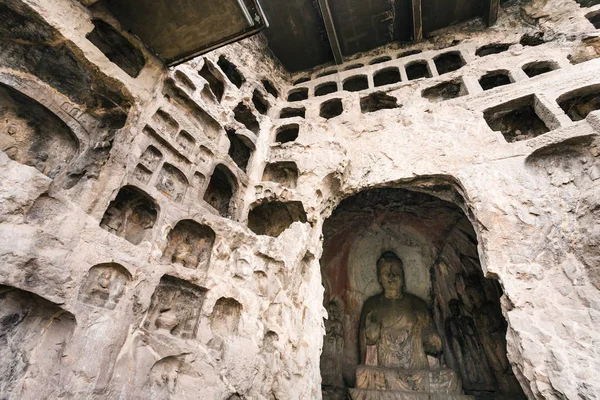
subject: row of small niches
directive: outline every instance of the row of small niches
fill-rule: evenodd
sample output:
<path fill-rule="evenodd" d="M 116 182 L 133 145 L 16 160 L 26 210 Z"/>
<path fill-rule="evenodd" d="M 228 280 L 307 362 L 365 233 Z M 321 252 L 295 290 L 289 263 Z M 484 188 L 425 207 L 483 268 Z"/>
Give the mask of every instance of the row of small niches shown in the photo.
<path fill-rule="evenodd" d="M 467 65 L 459 50 L 444 53 L 434 58 L 432 63 L 426 60 L 415 60 L 408 63 L 403 67 L 393 66 L 385 67 L 375 72 L 372 78 L 374 87 L 379 87 L 404 81 L 408 81 L 423 78 L 429 78 L 455 71 Z M 366 74 L 360 74 L 349 77 L 342 82 L 342 89 L 348 91 L 353 92 L 365 90 L 370 88 L 369 76 Z M 314 88 L 313 96 L 322 96 L 339 91 L 338 82 L 333 81 L 320 84 Z M 292 102 L 306 100 L 309 96 L 309 89 L 305 87 L 291 89 L 288 93 L 288 101 Z"/>
<path fill-rule="evenodd" d="M 391 56 L 379 56 L 366 63 L 354 63 L 347 66 L 342 70 L 329 70 L 319 73 L 312 79 L 316 79 L 335 74 L 364 67 L 368 65 L 375 65 L 393 60 Z M 484 57 L 489 55 L 501 53 L 508 50 L 514 43 L 491 43 L 477 48 L 475 55 L 479 57 Z M 521 37 L 519 44 L 526 46 L 536 46 L 545 43 L 542 32 L 526 34 Z M 422 50 L 409 50 L 399 54 L 397 57 L 398 59 L 410 57 L 414 55 L 422 53 Z M 293 84 L 297 85 L 311 81 L 311 77 L 304 76 L 296 80 Z M 434 60 L 447 54 L 458 53 L 458 50 L 447 50 L 442 52 L 439 56 L 434 56 Z M 415 62 L 426 63 L 425 59 L 413 61 Z M 439 74 L 444 74 L 437 66 Z M 407 66 L 414 62 L 408 61 Z"/>

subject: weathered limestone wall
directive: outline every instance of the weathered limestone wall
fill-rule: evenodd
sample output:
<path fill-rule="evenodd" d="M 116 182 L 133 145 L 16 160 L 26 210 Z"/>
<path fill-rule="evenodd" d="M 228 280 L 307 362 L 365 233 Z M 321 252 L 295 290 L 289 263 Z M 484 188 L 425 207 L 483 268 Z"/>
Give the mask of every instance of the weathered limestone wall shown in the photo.
<path fill-rule="evenodd" d="M 5 23 L 0 77 L 3 147 L 0 172 L 0 340 L 5 343 L 0 371 L 12 371 L 0 379 L 1 398 L 108 398 L 313 399 L 321 397 L 319 363 L 324 331 L 323 288 L 320 265 L 323 223 L 342 199 L 371 187 L 398 187 L 431 193 L 452 202 L 435 185 L 449 182 L 465 201 L 459 205 L 474 226 L 483 273 L 499 280 L 504 293 L 502 310 L 508 323 L 508 353 L 514 370 L 529 398 L 594 398 L 599 396 L 598 304 L 598 205 L 600 112 L 594 100 L 566 107 L 574 122 L 557 103 L 558 97 L 585 87 L 575 98 L 600 93 L 599 33 L 585 16 L 600 10 L 599 5 L 584 8 L 569 0 L 506 6 L 497 26 L 482 31 L 475 23 L 457 27 L 428 42 L 405 49 L 389 48 L 358 56 L 337 69 L 389 55 L 391 60 L 318 78 L 330 66 L 314 71 L 310 81 L 292 85 L 303 73 L 291 78 L 270 56 L 261 37 L 245 40 L 168 71 L 145 51 L 145 65 L 135 78 L 111 61 L 85 36 L 95 28 L 91 18 L 109 18 L 98 8 L 87 9 L 72 0 L 4 0 L 0 3 Z M 27 137 L 43 137 L 49 123 L 34 125 L 26 118 L 33 101 L 45 118 L 69 131 L 75 151 L 70 159 L 59 159 L 44 139 L 27 148 Z M 448 52 L 459 52 L 462 68 L 441 75 L 433 59 Z M 530 78 L 522 68 L 535 61 L 548 62 L 552 71 Z M 431 77 L 411 80 L 410 62 L 424 60 Z M 477 50 L 492 43 L 510 44 L 506 52 L 481 57 Z M 487 90 L 481 87 L 503 81 L 494 74 L 480 84 L 482 75 L 502 70 L 509 84 Z M 362 81 L 342 92 L 346 77 L 366 75 L 367 88 Z M 525 107 L 521 117 L 501 120 L 510 107 Z M 333 93 L 315 96 L 317 86 L 334 81 Z M 299 88 L 306 88 L 306 100 L 286 101 Z M 305 108 L 304 117 L 281 118 L 291 109 Z M 48 366 L 48 343 L 55 343 L 56 362 Z M 510 130 L 511 124 L 536 119 L 542 122 Z M 378 78 L 375 73 L 390 66 L 399 70 Z M 452 82 L 441 91 L 421 92 L 444 82 Z M 417 49 L 423 52 L 397 58 L 398 53 Z M 492 131 L 485 116 L 506 132 Z M 26 101 L 10 93 L 13 89 L 30 98 Z M 298 127 L 282 133 L 280 128 L 293 124 Z M 10 26 L 26 27 L 14 34 Z M 136 39 L 123 34 L 137 48 Z"/>

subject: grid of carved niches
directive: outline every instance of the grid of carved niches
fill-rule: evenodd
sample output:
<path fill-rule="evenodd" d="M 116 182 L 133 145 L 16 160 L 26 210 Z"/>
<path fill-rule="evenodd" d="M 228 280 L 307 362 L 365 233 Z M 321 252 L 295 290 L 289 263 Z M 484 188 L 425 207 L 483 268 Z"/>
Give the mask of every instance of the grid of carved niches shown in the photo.
<path fill-rule="evenodd" d="M 559 68 L 560 64 L 554 60 L 531 60 L 527 63 L 534 64 L 539 61 L 540 67 L 520 65 L 516 73 L 515 68 L 515 58 L 502 53 L 510 50 L 512 45 L 520 45 L 516 43 L 494 43 L 476 48 L 469 45 L 459 46 L 438 51 L 432 51 L 413 53 L 398 59 L 392 59 L 388 56 L 380 58 L 384 60 L 371 65 L 351 64 L 352 69 L 338 72 L 334 70 L 330 73 L 318 75 L 315 79 L 311 80 L 302 79 L 288 91 L 288 104 L 283 108 L 300 109 L 304 100 L 325 96 L 330 97 L 343 93 L 382 90 L 388 91 L 417 80 L 421 82 L 425 80 L 440 81 L 444 76 L 454 80 L 462 68 L 468 64 L 481 71 L 481 75 L 497 72 L 486 70 L 485 62 L 482 58 L 491 56 L 498 65 L 498 60 L 503 66 L 498 66 L 495 70 L 505 71 L 510 83 L 523 77 L 532 77 Z"/>
<path fill-rule="evenodd" d="M 168 273 L 162 276 L 156 285 L 150 298 L 148 307 L 139 328 L 152 336 L 154 340 L 161 341 L 165 340 L 172 344 L 174 340 L 195 340 L 209 290 L 175 274 Z M 129 306 L 132 298 L 139 295 L 139 282 L 125 266 L 114 262 L 96 264 L 88 270 L 81 280 L 77 299 L 80 304 L 107 313 Z M 207 325 L 213 334 L 225 336 L 238 335 L 243 309 L 243 305 L 231 296 L 219 298 L 208 305 L 212 310 L 208 316 Z M 168 356 L 155 364 L 154 368 L 162 362 L 174 358 Z"/>
<path fill-rule="evenodd" d="M 254 115 L 266 115 L 279 96 L 279 91 L 275 86 L 272 81 L 263 76 L 249 81 L 233 62 L 229 61 L 225 56 L 220 56 L 216 63 L 207 58 L 199 59 L 193 68 L 187 64 L 171 74 L 170 82 L 183 94 L 190 100 L 195 102 L 201 108 L 201 102 L 213 108 L 219 109 L 223 103 L 228 103 L 235 99 L 248 99 L 240 102 L 237 106 L 248 107 Z M 254 129 L 236 115 L 235 120 L 254 133 Z M 222 101 L 227 98 L 226 102 Z"/>
<path fill-rule="evenodd" d="M 503 55 L 495 56 L 495 63 L 498 67 L 492 70 L 485 69 L 485 63 L 477 60 L 476 67 L 463 74 L 460 67 L 432 79 L 420 79 L 413 84 L 416 93 L 433 102 L 443 101 L 469 95 L 473 95 L 488 91 L 495 93 L 494 89 L 518 82 L 523 82 L 562 68 L 570 65 L 566 60 L 552 60 L 532 61 L 532 57 L 525 54 L 505 61 Z M 364 114 L 384 109 L 399 108 L 403 105 L 390 93 L 406 83 L 400 80 L 397 84 L 382 88 L 372 87 L 364 89 L 365 93 L 360 93 L 358 106 L 354 105 L 357 96 L 352 96 L 346 91 L 331 91 L 323 96 L 323 101 L 319 104 L 313 100 L 306 102 L 301 101 L 284 104 L 279 114 L 280 118 L 295 122 L 299 119 L 304 118 L 312 119 L 319 117 L 330 119 L 342 115 L 346 109 L 360 109 Z M 498 51 L 488 49 L 478 57 L 487 57 L 507 50 L 511 44 L 497 44 Z M 341 80 L 337 83 L 341 84 L 355 78 L 350 77 L 346 81 Z M 294 88 L 289 92 L 293 95 L 298 88 Z M 434 64 L 433 59 L 427 65 Z M 382 71 L 390 71 L 387 67 Z M 449 53 L 441 53 L 442 56 Z M 507 65 L 505 69 L 503 63 Z"/>

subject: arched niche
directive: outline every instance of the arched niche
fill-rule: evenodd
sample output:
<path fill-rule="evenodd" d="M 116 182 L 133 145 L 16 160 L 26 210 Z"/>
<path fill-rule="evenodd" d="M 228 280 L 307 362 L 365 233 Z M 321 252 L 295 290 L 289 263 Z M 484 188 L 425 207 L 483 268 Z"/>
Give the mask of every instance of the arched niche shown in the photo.
<path fill-rule="evenodd" d="M 187 268 L 206 270 L 210 263 L 211 255 L 216 236 L 214 231 L 208 226 L 200 224 L 192 220 L 182 220 L 177 223 L 167 236 L 167 244 L 163 252 L 162 261 L 172 263 L 178 263 Z"/>
<path fill-rule="evenodd" d="M 231 216 L 231 203 L 237 189 L 236 179 L 230 170 L 222 164 L 220 164 L 215 167 L 208 186 L 204 195 L 204 200 L 215 209 L 218 211 L 221 216 L 226 217 Z"/>
<path fill-rule="evenodd" d="M 53 179 L 68 168 L 67 167 L 78 151 L 79 147 L 79 141 L 68 126 L 52 112 L 33 99 L 6 85 L 0 83 L 0 150 L 4 151 L 11 159 L 25 165 L 31 166 Z"/>
<path fill-rule="evenodd" d="M 243 308 L 241 304 L 236 299 L 223 297 L 217 300 L 214 307 L 213 312 L 210 317 L 210 324 L 212 332 L 226 337 L 237 335 L 238 333 L 240 321 Z"/>
<path fill-rule="evenodd" d="M 255 107 L 258 112 L 264 115 L 266 115 L 270 107 L 270 105 L 263 94 L 257 89 L 256 88 L 253 92 L 252 101 Z"/>
<path fill-rule="evenodd" d="M 136 245 L 140 244 L 144 240 L 148 239 L 149 233 L 156 221 L 158 214 L 158 207 L 152 198 L 142 190 L 130 185 L 121 188 L 115 199 L 110 203 L 100 223 L 100 227 L 118 236 L 123 238 Z"/>
<path fill-rule="evenodd" d="M 75 317 L 60 307 L 32 293 L 7 286 L 0 285 L 0 373 L 2 377 L 0 392 L 9 396 L 8 398 L 25 398 L 33 393 L 39 398 L 59 398 L 62 380 L 66 378 L 61 372 L 61 366 L 66 360 L 65 349 L 70 342 L 76 323 Z"/>
<path fill-rule="evenodd" d="M 258 134 L 260 130 L 260 125 L 256 117 L 251 110 L 247 105 L 243 103 L 239 103 L 234 110 L 234 119 L 242 124 L 249 130 L 255 134 Z"/>
<path fill-rule="evenodd" d="M 274 98 L 278 98 L 279 97 L 279 93 L 272 82 L 267 79 L 263 79 L 262 82 L 263 86 L 267 92 L 267 93 L 271 94 Z"/>
<path fill-rule="evenodd" d="M 122 265 L 115 263 L 104 263 L 92 267 L 88 272 L 80 288 L 78 299 L 82 302 L 90 305 L 111 310 L 115 309 L 120 300 L 126 292 L 127 285 L 131 279 L 130 273 Z"/>
<path fill-rule="evenodd" d="M 160 171 L 156 185 L 157 190 L 172 200 L 178 203 L 182 202 L 189 185 L 188 181 L 184 174 L 181 171 L 171 164 L 165 163 Z"/>
<path fill-rule="evenodd" d="M 229 155 L 238 167 L 246 173 L 247 168 L 254 146 L 250 140 L 242 136 L 238 136 L 233 130 L 228 130 L 227 134 L 230 144 L 228 152 Z M 252 144 L 252 147 L 249 145 Z"/>
<path fill-rule="evenodd" d="M 225 91 L 225 86 L 217 70 L 209 60 L 204 59 L 204 64 L 200 71 L 197 71 L 199 75 L 206 80 L 209 86 L 210 90 L 213 94 L 218 102 L 221 101 Z"/>
<path fill-rule="evenodd" d="M 283 232 L 293 223 L 298 221 L 303 223 L 307 221 L 307 217 L 302 203 L 298 201 L 283 202 L 273 201 L 272 202 L 264 203 L 252 208 L 248 216 L 248 228 L 258 235 L 266 235 L 274 237 L 278 237 Z"/>
<path fill-rule="evenodd" d="M 184 280 L 172 276 L 165 275 L 161 279 L 151 298 L 151 303 L 143 325 L 147 331 L 163 335 L 168 335 L 176 338 L 187 339 L 191 339 L 195 338 L 199 322 L 200 313 L 207 290 Z"/>
<path fill-rule="evenodd" d="M 438 336 L 442 352 L 427 350 L 427 342 L 423 339 L 424 350 L 414 350 L 425 358 L 425 351 L 431 351 L 421 369 L 427 375 L 452 376 L 456 391 L 452 398 L 464 399 L 464 393 L 476 396 L 485 394 L 490 399 L 525 399 L 523 393 L 510 368 L 506 353 L 506 324 L 502 315 L 499 300 L 501 293 L 499 282 L 484 278 L 478 259 L 477 237 L 469 220 L 463 211 L 464 201 L 454 181 L 439 177 L 415 181 L 404 188 L 388 188 L 366 189 L 342 201 L 323 225 L 324 251 L 320 262 L 325 292 L 323 304 L 330 317 L 325 322 L 326 332 L 321 360 L 323 399 L 334 399 L 352 392 L 357 397 L 373 383 L 366 378 L 374 365 L 384 374 L 395 369 L 386 369 L 389 357 L 409 358 L 401 347 L 396 354 L 386 350 L 386 344 L 399 342 L 403 332 L 407 332 L 404 340 L 414 334 L 421 340 L 415 329 L 426 329 Z M 404 292 L 399 309 L 386 305 L 381 309 L 376 306 L 384 296 L 377 265 L 382 256 L 400 258 L 403 265 Z M 371 337 L 369 345 L 360 345 L 360 336 L 367 317 L 361 321 L 361 313 L 369 307 L 376 311 L 369 314 L 381 329 L 380 334 Z M 422 396 L 432 389 L 416 384 L 407 390 L 420 391 L 415 396 Z M 396 389 L 390 387 L 387 380 L 381 389 L 392 399 Z M 400 318 L 419 318 L 421 328 L 416 328 Z M 377 316 L 394 309 L 388 320 L 377 320 Z"/>
<path fill-rule="evenodd" d="M 217 62 L 218 65 L 227 77 L 236 87 L 240 88 L 245 81 L 244 77 L 238 69 L 236 65 L 235 65 L 226 58 L 224 56 L 220 56 L 219 60 Z"/>
<path fill-rule="evenodd" d="M 296 188 L 299 172 L 296 163 L 287 161 L 282 162 L 278 162 L 267 164 L 264 170 L 262 181 L 268 181 L 275 182 L 281 185 L 292 189 Z"/>
<path fill-rule="evenodd" d="M 556 101 L 561 108 L 569 117 L 573 121 L 579 121 L 585 119 L 589 113 L 600 109 L 600 85 L 596 84 L 576 89 L 561 95 Z"/>

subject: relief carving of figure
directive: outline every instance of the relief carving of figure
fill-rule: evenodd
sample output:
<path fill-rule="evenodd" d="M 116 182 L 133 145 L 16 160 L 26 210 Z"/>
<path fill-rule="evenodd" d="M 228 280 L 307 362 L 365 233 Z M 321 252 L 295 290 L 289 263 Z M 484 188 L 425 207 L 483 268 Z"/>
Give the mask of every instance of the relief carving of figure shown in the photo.
<path fill-rule="evenodd" d="M 506 354 L 506 325 L 498 305 L 486 299 L 485 294 L 480 286 L 475 284 L 471 284 L 466 286 L 465 290 L 469 300 L 473 307 L 472 313 L 476 328 L 480 334 L 480 338 L 484 352 L 487 357 L 489 365 L 493 371 L 500 391 L 504 393 L 522 393 L 520 386 L 516 378 L 512 372 L 511 366 Z"/>
<path fill-rule="evenodd" d="M 125 292 L 126 285 L 129 280 L 128 273 L 121 267 L 116 264 L 101 264 L 90 269 L 87 277 L 80 290 L 79 299 L 85 303 L 111 310 L 115 309 L 119 301 Z"/>
<path fill-rule="evenodd" d="M 349 391 L 353 400 L 390 400 L 394 399 L 411 400 L 423 399 L 427 393 L 441 393 L 450 395 L 454 399 L 471 399 L 471 397 L 462 395 L 462 387 L 460 379 L 454 371 L 439 365 L 439 358 L 442 353 L 442 341 L 436 329 L 430 312 L 425 302 L 419 298 L 405 291 L 403 262 L 392 252 L 385 252 L 377 262 L 377 274 L 384 292 L 368 299 L 362 308 L 359 336 L 361 362 L 356 371 L 356 388 Z"/>
<path fill-rule="evenodd" d="M 465 389 L 471 390 L 488 391 L 495 391 L 495 382 L 490 368 L 474 322 L 472 318 L 461 313 L 461 305 L 460 301 L 456 299 L 449 300 L 449 308 L 452 314 L 445 322 L 445 327 L 446 335 L 450 348 L 458 364 L 460 373 Z"/>
<path fill-rule="evenodd" d="M 326 335 L 324 339 L 323 348 L 321 359 L 323 384 L 338 387 L 344 387 L 341 358 L 338 356 L 344 352 L 344 344 L 343 313 L 342 307 L 335 301 L 330 301 L 327 307 L 328 318 L 325 322 Z"/>

